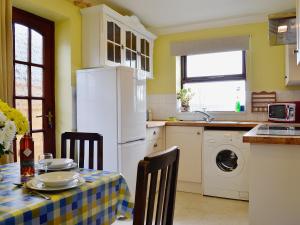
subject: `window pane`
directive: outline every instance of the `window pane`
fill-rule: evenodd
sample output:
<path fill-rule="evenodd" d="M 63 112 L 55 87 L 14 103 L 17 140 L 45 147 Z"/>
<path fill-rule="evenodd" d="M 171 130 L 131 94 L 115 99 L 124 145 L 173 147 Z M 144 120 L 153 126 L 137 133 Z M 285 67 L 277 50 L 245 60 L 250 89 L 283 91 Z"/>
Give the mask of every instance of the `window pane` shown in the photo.
<path fill-rule="evenodd" d="M 32 63 L 41 64 L 43 64 L 43 36 L 41 35 L 37 32 L 33 30 L 31 30 L 31 59 Z"/>
<path fill-rule="evenodd" d="M 34 156 L 36 163 L 38 160 L 38 156 L 42 154 L 43 154 L 44 150 L 44 136 L 42 132 L 38 132 L 40 133 L 32 133 L 32 137 L 34 142 Z"/>
<path fill-rule="evenodd" d="M 16 62 L 15 67 L 15 95 L 18 96 L 28 96 L 28 66 L 21 64 L 17 64 Z"/>
<path fill-rule="evenodd" d="M 187 77 L 201 77 L 208 76 L 227 75 L 242 74 L 243 70 L 243 51 L 233 51 L 231 52 L 224 52 L 204 54 L 194 55 L 187 56 Z"/>
<path fill-rule="evenodd" d="M 15 105 L 18 110 L 28 119 L 28 100 L 18 99 L 15 100 Z"/>
<path fill-rule="evenodd" d="M 32 130 L 38 130 L 43 129 L 43 116 L 42 118 L 43 113 L 42 100 L 32 100 Z"/>
<path fill-rule="evenodd" d="M 32 85 L 31 90 L 32 92 L 32 96 L 37 97 L 42 97 L 43 95 L 43 69 L 39 67 L 33 67 L 32 65 L 31 70 L 31 81 Z"/>
<path fill-rule="evenodd" d="M 15 59 L 21 61 L 28 62 L 28 50 L 29 46 L 28 41 L 29 33 L 29 29 L 25 26 L 19 24 L 15 24 Z"/>
<path fill-rule="evenodd" d="M 184 84 L 184 88 L 191 88 L 194 95 L 190 103 L 191 110 L 194 111 L 198 110 L 215 111 L 235 111 L 236 102 L 239 100 L 241 105 L 245 105 L 245 80 L 241 81 L 232 81 L 210 82 L 192 83 Z"/>

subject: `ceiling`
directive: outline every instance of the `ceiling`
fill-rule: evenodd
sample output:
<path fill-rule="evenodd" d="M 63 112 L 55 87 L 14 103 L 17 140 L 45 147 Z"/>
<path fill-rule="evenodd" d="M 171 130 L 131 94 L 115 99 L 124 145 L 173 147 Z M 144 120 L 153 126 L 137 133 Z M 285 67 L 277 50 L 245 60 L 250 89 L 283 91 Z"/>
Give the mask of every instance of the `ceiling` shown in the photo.
<path fill-rule="evenodd" d="M 136 14 L 146 26 L 155 29 L 160 29 L 193 24 L 206 23 L 212 21 L 219 21 L 237 18 L 258 16 L 267 18 L 267 14 L 290 10 L 296 7 L 295 0 L 83 0 L 86 2 L 90 2 L 94 5 L 104 3 L 113 8 L 121 13 L 132 14 Z"/>

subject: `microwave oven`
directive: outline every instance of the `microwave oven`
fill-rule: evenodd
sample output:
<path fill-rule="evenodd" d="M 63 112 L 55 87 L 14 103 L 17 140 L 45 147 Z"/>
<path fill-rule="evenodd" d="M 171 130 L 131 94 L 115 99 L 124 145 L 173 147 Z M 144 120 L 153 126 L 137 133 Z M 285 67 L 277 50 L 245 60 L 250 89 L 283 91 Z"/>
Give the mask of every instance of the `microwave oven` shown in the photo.
<path fill-rule="evenodd" d="M 296 101 L 298 102 L 284 102 L 272 103 L 268 105 L 268 120 L 272 122 L 279 122 L 296 123 L 300 123 L 300 101 Z"/>

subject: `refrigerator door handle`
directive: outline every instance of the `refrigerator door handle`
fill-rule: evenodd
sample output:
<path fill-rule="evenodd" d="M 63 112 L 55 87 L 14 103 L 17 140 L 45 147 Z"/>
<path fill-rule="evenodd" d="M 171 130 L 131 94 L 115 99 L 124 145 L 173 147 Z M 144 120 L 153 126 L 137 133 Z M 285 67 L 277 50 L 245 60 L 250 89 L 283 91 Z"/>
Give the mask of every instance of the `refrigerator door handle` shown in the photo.
<path fill-rule="evenodd" d="M 135 142 L 139 141 L 143 141 L 146 139 L 144 138 L 140 138 L 142 139 L 138 139 L 134 140 L 121 143 L 119 144 L 126 144 Z"/>

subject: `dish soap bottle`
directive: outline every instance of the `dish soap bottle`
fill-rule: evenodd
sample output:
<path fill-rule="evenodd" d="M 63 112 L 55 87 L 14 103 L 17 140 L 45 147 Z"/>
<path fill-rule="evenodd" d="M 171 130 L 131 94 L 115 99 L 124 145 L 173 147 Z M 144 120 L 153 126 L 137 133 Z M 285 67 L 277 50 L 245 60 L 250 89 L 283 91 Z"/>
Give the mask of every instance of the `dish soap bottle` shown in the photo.
<path fill-rule="evenodd" d="M 27 133 L 21 138 L 20 143 L 20 170 L 21 176 L 34 176 L 35 171 L 34 166 L 34 143 L 32 137 L 28 134 L 30 133 Z"/>
<path fill-rule="evenodd" d="M 236 91 L 237 91 L 236 101 L 235 106 L 235 112 L 240 112 L 241 108 L 240 110 L 241 106 L 239 97 L 240 87 L 237 87 Z"/>

